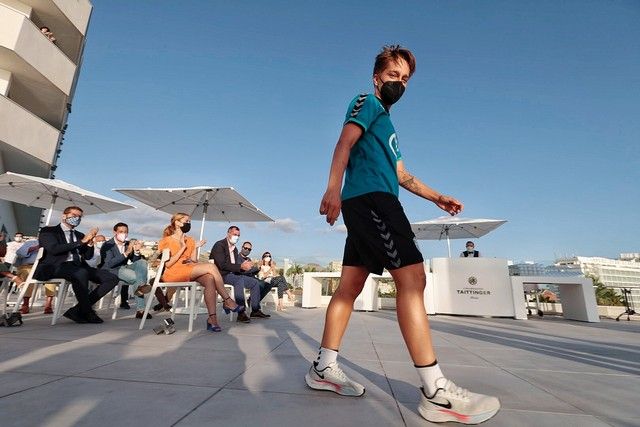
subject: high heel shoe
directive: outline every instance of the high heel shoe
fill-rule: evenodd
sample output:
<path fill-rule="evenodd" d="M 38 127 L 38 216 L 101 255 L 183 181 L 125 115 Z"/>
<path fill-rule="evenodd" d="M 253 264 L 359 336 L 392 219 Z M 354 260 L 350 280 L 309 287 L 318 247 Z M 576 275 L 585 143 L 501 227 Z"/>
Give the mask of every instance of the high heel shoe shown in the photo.
<path fill-rule="evenodd" d="M 207 328 L 206 329 L 207 331 L 216 332 L 221 332 L 222 330 L 222 328 L 218 325 L 213 325 L 208 322 L 208 320 L 207 318 L 206 324 Z M 209 315 L 209 317 L 216 317 L 216 314 L 211 314 L 213 315 Z"/>
<path fill-rule="evenodd" d="M 231 312 L 238 313 L 244 312 L 245 310 L 245 308 L 246 307 L 237 305 L 234 309 L 229 308 L 225 306 L 224 302 L 228 300 L 232 300 L 232 298 L 230 297 L 224 298 L 222 306 L 225 313 L 228 314 Z"/>

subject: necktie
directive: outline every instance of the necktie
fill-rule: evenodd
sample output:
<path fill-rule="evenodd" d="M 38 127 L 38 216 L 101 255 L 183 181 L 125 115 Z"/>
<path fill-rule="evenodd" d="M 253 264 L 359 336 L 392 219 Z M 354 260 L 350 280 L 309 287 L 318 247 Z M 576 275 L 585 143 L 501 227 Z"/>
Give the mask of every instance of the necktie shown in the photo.
<path fill-rule="evenodd" d="M 80 256 L 79 255 L 77 249 L 73 249 L 72 251 L 73 261 L 74 264 L 79 265 L 81 264 Z M 70 230 L 70 242 L 75 242 L 75 236 L 73 230 Z"/>

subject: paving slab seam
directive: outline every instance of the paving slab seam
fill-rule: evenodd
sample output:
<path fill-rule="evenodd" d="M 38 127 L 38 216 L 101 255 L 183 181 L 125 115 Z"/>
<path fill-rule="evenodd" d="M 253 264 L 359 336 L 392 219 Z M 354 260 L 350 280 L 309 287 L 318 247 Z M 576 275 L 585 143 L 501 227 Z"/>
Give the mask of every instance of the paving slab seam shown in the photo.
<path fill-rule="evenodd" d="M 130 383 L 128 382 L 136 383 L 154 385 L 163 385 L 176 386 L 195 387 L 209 389 L 217 389 L 221 386 L 209 385 L 195 384 L 176 382 L 170 382 L 154 381 L 134 379 L 112 378 L 98 377 L 78 374 L 74 374 L 66 377 L 66 378 L 87 379 L 97 380 L 112 381 Z"/>
<path fill-rule="evenodd" d="M 543 388 L 535 384 L 519 375 L 493 363 L 472 350 L 468 349 L 467 351 L 475 355 L 479 358 L 487 362 L 509 375 L 512 375 L 529 384 L 536 389 L 541 390 L 553 396 L 557 399 L 576 409 L 581 413 L 588 415 L 591 415 L 585 413 L 582 409 L 568 402 L 556 395 L 550 391 Z"/>
<path fill-rule="evenodd" d="M 606 421 L 604 421 L 597 416 L 592 414 L 572 414 L 560 412 L 548 411 L 544 411 L 530 410 L 510 408 L 504 408 L 500 410 L 506 412 L 522 413 L 527 414 L 525 413 L 538 414 L 545 414 L 559 416 L 566 416 L 568 415 L 582 417 L 590 417 L 596 419 L 601 422 L 609 426 L 614 427 L 615 426 Z"/>
<path fill-rule="evenodd" d="M 385 370 L 377 348 L 375 343 L 373 342 L 371 332 L 369 328 L 366 329 L 372 341 L 372 345 L 382 371 L 392 396 L 396 405 L 397 410 L 404 425 L 406 426 L 407 424 L 402 411 L 400 407 L 400 404 L 393 390 L 393 388 Z"/>
<path fill-rule="evenodd" d="M 519 375 L 506 369 L 500 367 L 498 368 L 511 375 L 512 375 L 529 384 L 533 387 L 549 394 L 559 401 L 563 402 L 569 406 L 574 408 L 582 414 L 594 416 L 586 412 L 581 408 L 563 399 L 541 385 L 538 385 Z"/>
<path fill-rule="evenodd" d="M 241 386 L 229 386 L 224 388 L 225 390 L 257 392 L 265 394 L 277 394 L 281 395 L 302 397 L 309 398 L 313 398 L 334 399 L 338 401 L 342 401 L 346 399 L 360 400 L 366 398 L 367 400 L 379 402 L 386 402 L 387 400 L 383 398 L 376 397 L 372 395 L 365 393 L 364 397 L 342 396 L 330 391 L 322 390 L 314 390 L 308 394 L 303 394 L 294 392 L 274 390 L 258 390 L 240 387 Z"/>
<path fill-rule="evenodd" d="M 7 397 L 8 397 L 21 393 L 35 389 L 39 387 L 47 385 L 67 378 L 68 377 L 62 376 L 61 377 L 53 379 L 44 383 L 36 385 L 4 395 L 0 395 L 0 399 Z"/>
<path fill-rule="evenodd" d="M 618 363 L 637 365 L 637 363 L 630 361 L 623 361 L 603 355 L 599 355 L 592 353 L 577 350 L 567 349 L 559 349 L 553 346 L 540 343 L 531 344 L 531 342 L 523 339 L 505 337 L 501 337 L 503 339 L 515 342 L 519 344 L 529 344 L 536 347 L 540 352 L 545 352 L 555 355 L 567 356 L 591 361 L 588 357 L 595 359 L 602 359 L 604 361 L 598 361 L 598 363 L 607 364 L 613 364 L 605 360 L 604 359 L 608 359 Z M 483 334 L 479 332 L 474 332 L 475 334 L 482 335 L 489 335 L 487 334 Z"/>
<path fill-rule="evenodd" d="M 600 376 L 623 377 L 640 378 L 640 374 L 629 374 L 601 372 L 574 371 L 566 370 L 558 370 L 535 368 L 520 368 L 506 367 L 505 369 L 509 371 L 527 371 L 544 372 L 553 373 L 570 374 L 591 375 Z"/>
<path fill-rule="evenodd" d="M 228 385 L 243 375 L 249 370 L 256 365 L 263 359 L 257 358 L 254 363 L 249 364 L 251 365 L 246 366 L 244 370 L 221 386 L 218 390 L 213 393 L 185 414 L 174 423 L 170 426 L 172 427 L 175 426 L 204 404 L 211 399 L 221 391 Z M 288 337 L 280 343 L 267 354 L 270 354 L 285 343 L 287 341 L 292 339 Z"/>

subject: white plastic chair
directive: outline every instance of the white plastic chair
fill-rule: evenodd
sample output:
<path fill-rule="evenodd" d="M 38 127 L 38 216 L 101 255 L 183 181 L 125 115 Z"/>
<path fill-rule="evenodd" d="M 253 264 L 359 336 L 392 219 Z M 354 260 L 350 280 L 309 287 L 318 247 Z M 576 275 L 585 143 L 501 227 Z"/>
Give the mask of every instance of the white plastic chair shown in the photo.
<path fill-rule="evenodd" d="M 8 303 L 9 296 L 13 280 L 7 277 L 5 277 L 0 280 L 0 298 L 2 298 L 2 315 L 5 315 Z M 4 299 L 2 296 L 4 292 L 5 294 Z"/>
<path fill-rule="evenodd" d="M 38 288 L 50 283 L 54 283 L 58 285 L 57 289 L 55 306 L 51 325 L 55 325 L 59 317 L 61 316 L 64 303 L 69 287 L 69 283 L 67 280 L 60 278 L 55 278 L 44 281 L 40 281 L 33 278 L 33 276 L 42 257 L 44 252 L 44 248 L 40 248 L 38 251 L 37 258 L 31 269 L 27 278 L 22 286 L 18 295 L 17 303 L 14 307 L 13 312 L 17 312 L 20 306 L 19 302 L 22 301 L 30 285 L 34 285 L 32 297 L 35 295 Z"/>
<path fill-rule="evenodd" d="M 228 284 L 224 284 L 224 286 L 228 293 L 231 298 L 235 300 L 234 295 L 234 288 L 232 285 Z M 233 321 L 236 314 L 232 310 L 229 314 L 229 320 L 232 321 Z M 222 303 L 224 304 L 224 300 Z"/>
<path fill-rule="evenodd" d="M 103 309 L 103 303 L 106 299 L 107 303 L 107 309 L 110 309 L 113 303 L 112 321 L 113 320 L 117 319 L 118 303 L 121 297 L 120 292 L 122 286 L 125 282 L 119 281 L 117 285 L 106 295 L 100 300 L 99 304 L 98 309 Z"/>
<path fill-rule="evenodd" d="M 198 287 L 201 286 L 198 282 L 161 282 L 161 278 L 164 271 L 165 264 L 170 257 L 170 252 L 168 248 L 163 250 L 160 264 L 157 271 L 150 294 L 155 295 L 156 288 L 167 288 L 171 287 L 186 288 L 189 293 L 189 322 L 188 331 L 192 333 L 193 327 L 193 322 L 196 316 L 196 295 Z M 148 298 L 146 303 L 145 308 L 139 328 L 141 330 L 143 329 L 147 315 L 150 310 L 153 298 Z M 175 319 L 175 308 L 172 312 L 171 318 Z"/>

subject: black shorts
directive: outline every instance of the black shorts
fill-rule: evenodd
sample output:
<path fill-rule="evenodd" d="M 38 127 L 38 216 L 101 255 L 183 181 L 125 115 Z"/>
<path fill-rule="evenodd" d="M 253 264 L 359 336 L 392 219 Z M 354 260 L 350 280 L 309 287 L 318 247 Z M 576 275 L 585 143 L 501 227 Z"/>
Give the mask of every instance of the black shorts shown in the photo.
<path fill-rule="evenodd" d="M 411 226 L 397 197 L 392 194 L 384 192 L 373 192 L 342 201 L 342 213 L 347 232 L 343 261 L 344 266 L 365 266 L 369 272 L 382 275 L 383 269 L 391 270 L 414 264 L 423 262 L 423 258 L 418 248 Z"/>

